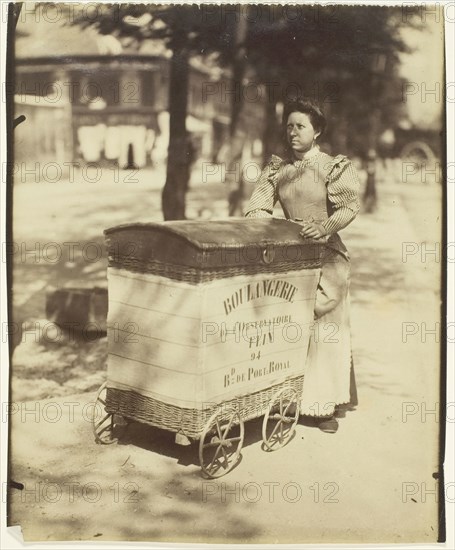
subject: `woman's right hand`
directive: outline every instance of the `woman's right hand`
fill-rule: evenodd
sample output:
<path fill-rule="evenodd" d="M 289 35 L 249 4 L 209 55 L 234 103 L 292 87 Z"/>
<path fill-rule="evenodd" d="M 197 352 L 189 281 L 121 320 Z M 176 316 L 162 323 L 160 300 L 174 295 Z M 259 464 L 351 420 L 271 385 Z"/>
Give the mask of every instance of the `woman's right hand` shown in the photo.
<path fill-rule="evenodd" d="M 304 224 L 302 230 L 300 231 L 300 235 L 306 238 L 321 239 L 327 235 L 327 232 L 324 226 L 321 224 L 313 222 L 309 222 Z"/>

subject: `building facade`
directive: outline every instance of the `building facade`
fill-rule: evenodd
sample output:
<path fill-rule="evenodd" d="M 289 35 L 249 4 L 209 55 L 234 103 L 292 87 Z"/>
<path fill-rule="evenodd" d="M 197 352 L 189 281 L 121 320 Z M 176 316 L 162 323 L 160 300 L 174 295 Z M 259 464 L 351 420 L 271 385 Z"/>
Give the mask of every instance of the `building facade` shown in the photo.
<path fill-rule="evenodd" d="M 122 167 L 132 164 L 139 168 L 165 162 L 169 138 L 168 94 L 169 90 L 169 58 L 163 55 L 126 54 L 117 55 L 81 54 L 64 56 L 17 57 L 14 90 L 17 116 L 26 114 L 27 135 L 16 146 L 16 159 L 58 156 L 68 162 L 113 162 Z M 212 161 L 222 160 L 222 152 L 229 139 L 230 112 L 232 99 L 226 77 L 214 76 L 211 70 L 191 65 L 189 82 L 187 126 L 195 156 Z M 246 103 L 240 123 L 245 139 L 246 157 L 252 156 L 255 143 L 262 140 L 265 103 L 261 100 Z"/>

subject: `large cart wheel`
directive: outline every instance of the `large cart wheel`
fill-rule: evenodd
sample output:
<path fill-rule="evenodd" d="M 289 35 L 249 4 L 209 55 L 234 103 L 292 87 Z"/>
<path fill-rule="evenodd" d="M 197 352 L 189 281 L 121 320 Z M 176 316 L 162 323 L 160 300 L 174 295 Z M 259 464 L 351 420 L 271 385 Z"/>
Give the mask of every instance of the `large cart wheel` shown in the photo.
<path fill-rule="evenodd" d="M 226 411 L 226 409 L 220 409 L 212 415 L 206 424 L 200 439 L 199 448 L 199 458 L 202 471 L 210 478 L 216 478 L 222 476 L 231 470 L 237 465 L 239 461 L 244 438 L 244 423 L 237 409 L 233 409 Z"/>
<path fill-rule="evenodd" d="M 103 383 L 96 396 L 91 418 L 93 431 L 96 443 L 107 445 L 116 443 L 123 434 L 128 424 L 127 420 L 120 415 L 113 414 L 106 411 L 106 405 L 107 387 L 106 383 Z"/>
<path fill-rule="evenodd" d="M 266 449 L 270 451 L 276 450 L 283 447 L 293 438 L 295 431 L 295 427 L 299 417 L 299 400 L 297 392 L 291 388 L 283 388 L 276 393 L 272 399 L 268 410 L 264 417 L 262 429 L 263 443 Z"/>

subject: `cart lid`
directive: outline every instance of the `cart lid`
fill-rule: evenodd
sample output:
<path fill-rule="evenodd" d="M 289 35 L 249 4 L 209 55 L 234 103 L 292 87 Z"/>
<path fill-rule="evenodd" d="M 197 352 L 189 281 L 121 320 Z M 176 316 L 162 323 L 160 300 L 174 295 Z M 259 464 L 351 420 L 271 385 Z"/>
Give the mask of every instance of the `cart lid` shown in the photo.
<path fill-rule="evenodd" d="M 103 232 L 108 236 L 120 232 L 133 232 L 161 233 L 163 237 L 167 235 L 180 237 L 201 250 L 226 246 L 233 246 L 253 244 L 264 244 L 273 243 L 277 245 L 283 244 L 310 245 L 315 243 L 310 239 L 304 239 L 299 235 L 301 228 L 300 224 L 283 219 L 269 218 L 256 219 L 238 218 L 231 218 L 227 220 L 183 220 L 152 223 L 136 223 L 124 224 L 107 229 Z"/>
<path fill-rule="evenodd" d="M 231 277 L 239 267 L 249 266 L 247 273 L 306 268 L 319 266 L 323 243 L 300 236 L 301 225 L 287 220 L 270 218 L 260 219 L 231 218 L 227 220 L 188 220 L 153 223 L 138 223 L 124 224 L 105 230 L 108 247 L 109 266 L 150 273 L 172 274 L 167 267 L 163 270 L 163 265 L 172 265 L 204 271 L 215 269 L 219 271 L 218 276 L 222 276 L 222 271 L 230 270 Z"/>

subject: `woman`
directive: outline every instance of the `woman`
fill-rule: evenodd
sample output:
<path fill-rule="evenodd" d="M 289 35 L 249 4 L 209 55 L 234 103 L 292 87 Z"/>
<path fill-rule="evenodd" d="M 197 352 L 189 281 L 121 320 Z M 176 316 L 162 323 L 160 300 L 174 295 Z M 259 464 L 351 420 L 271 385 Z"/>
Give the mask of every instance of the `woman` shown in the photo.
<path fill-rule="evenodd" d="M 340 416 L 343 405 L 356 405 L 355 386 L 351 362 L 349 315 L 349 294 L 350 260 L 346 249 L 337 232 L 347 226 L 359 212 L 359 182 L 357 173 L 351 162 L 343 155 L 332 157 L 320 151 L 317 140 L 323 133 L 326 123 L 323 113 L 313 102 L 297 100 L 284 105 L 283 121 L 289 153 L 288 158 L 282 159 L 274 155 L 263 171 L 249 203 L 246 216 L 252 218 L 272 216 L 274 204 L 279 201 L 287 218 L 302 223 L 301 235 L 306 238 L 321 239 L 327 242 L 323 255 L 321 273 L 315 301 L 315 325 L 310 340 L 300 414 L 313 417 L 322 431 L 333 433 L 339 428 L 335 416 Z"/>

